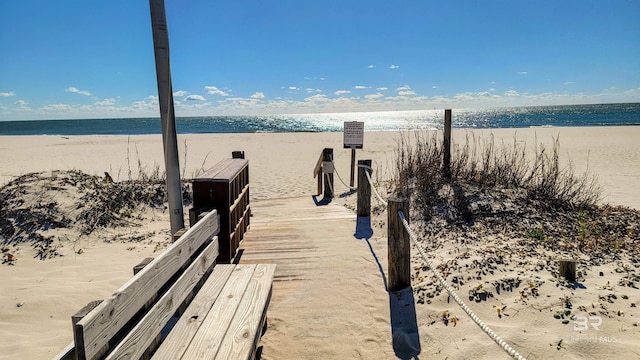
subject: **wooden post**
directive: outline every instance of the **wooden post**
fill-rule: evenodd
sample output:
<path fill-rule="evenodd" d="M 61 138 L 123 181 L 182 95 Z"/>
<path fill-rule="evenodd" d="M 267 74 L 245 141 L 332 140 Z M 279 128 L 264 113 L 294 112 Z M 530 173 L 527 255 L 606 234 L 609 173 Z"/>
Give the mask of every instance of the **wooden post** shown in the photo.
<path fill-rule="evenodd" d="M 372 162 L 371 160 L 358 160 L 358 175 L 357 198 L 357 216 L 362 217 L 366 217 L 370 216 L 371 192 L 370 184 L 368 180 L 365 172 L 371 173 L 370 169 Z M 366 166 L 370 168 L 361 167 L 360 165 Z"/>
<path fill-rule="evenodd" d="M 350 187 L 353 187 L 354 185 L 354 180 L 355 162 L 356 153 L 356 149 L 355 147 L 351 149 L 351 164 L 350 183 Z"/>
<path fill-rule="evenodd" d="M 179 230 L 174 234 L 173 235 L 173 242 L 176 242 L 180 237 L 186 233 L 187 229 L 183 228 Z"/>
<path fill-rule="evenodd" d="M 72 321 L 74 341 L 77 350 L 79 348 L 84 348 L 84 339 L 80 333 L 78 332 L 77 323 L 81 320 L 87 315 L 95 308 L 103 302 L 103 300 L 95 300 L 90 302 L 72 316 Z M 79 354 L 76 350 L 76 356 L 79 360 L 84 358 L 84 354 Z M 101 349 L 102 354 L 108 350 L 108 344 L 105 348 Z"/>
<path fill-rule="evenodd" d="M 565 277 L 565 279 L 573 283 L 576 279 L 576 261 L 574 260 L 560 260 L 559 263 L 559 275 Z"/>
<path fill-rule="evenodd" d="M 244 151 L 233 151 L 232 154 L 232 158 L 237 159 L 245 159 L 245 155 Z"/>
<path fill-rule="evenodd" d="M 446 179 L 451 179 L 451 171 L 450 167 L 451 159 L 451 109 L 446 109 L 445 112 L 444 126 L 443 157 L 443 174 Z"/>
<path fill-rule="evenodd" d="M 390 291 L 396 291 L 411 286 L 410 261 L 410 239 L 398 214 L 398 211 L 402 211 L 408 222 L 409 210 L 409 203 L 407 199 L 403 198 L 392 198 L 388 200 L 388 207 L 387 211 L 388 215 L 388 286 Z"/>
<path fill-rule="evenodd" d="M 323 173 L 325 187 L 324 185 L 324 198 L 333 198 L 334 194 L 333 192 L 334 184 L 334 177 L 333 173 Z M 323 161 L 333 161 L 333 148 L 325 148 L 323 151 Z"/>

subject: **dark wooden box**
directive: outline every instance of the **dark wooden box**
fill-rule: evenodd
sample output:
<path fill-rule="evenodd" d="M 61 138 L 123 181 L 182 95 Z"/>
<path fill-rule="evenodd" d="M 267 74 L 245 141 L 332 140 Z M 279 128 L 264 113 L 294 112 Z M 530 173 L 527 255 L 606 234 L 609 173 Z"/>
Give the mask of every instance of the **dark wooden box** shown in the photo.
<path fill-rule="evenodd" d="M 190 222 L 194 224 L 201 212 L 216 209 L 220 217 L 219 248 L 218 263 L 229 263 L 235 257 L 238 246 L 248 228 L 250 220 L 249 191 L 249 173 L 248 160 L 242 159 L 224 159 L 197 178 L 193 178 L 193 208 L 190 214 Z"/>

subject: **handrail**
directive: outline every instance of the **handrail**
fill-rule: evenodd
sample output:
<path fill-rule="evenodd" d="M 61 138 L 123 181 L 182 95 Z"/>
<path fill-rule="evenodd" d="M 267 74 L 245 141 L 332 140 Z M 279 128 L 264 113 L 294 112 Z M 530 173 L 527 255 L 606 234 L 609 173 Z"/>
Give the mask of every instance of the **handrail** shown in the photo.
<path fill-rule="evenodd" d="M 322 169 L 323 157 L 323 153 L 322 151 L 314 169 L 314 178 L 318 176 Z"/>

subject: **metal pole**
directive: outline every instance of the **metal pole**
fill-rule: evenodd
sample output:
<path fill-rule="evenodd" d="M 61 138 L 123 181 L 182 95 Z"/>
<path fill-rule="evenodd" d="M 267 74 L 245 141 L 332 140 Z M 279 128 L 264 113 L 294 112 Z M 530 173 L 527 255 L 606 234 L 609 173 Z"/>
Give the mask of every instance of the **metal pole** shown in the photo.
<path fill-rule="evenodd" d="M 184 227 L 184 220 L 182 204 L 182 194 L 179 165 L 175 118 L 173 103 L 170 67 L 169 44 L 167 23 L 164 4 L 164 0 L 150 0 L 151 18 L 158 89 L 159 103 L 161 118 L 166 175 L 166 180 L 170 218 L 171 234 L 174 234 Z"/>

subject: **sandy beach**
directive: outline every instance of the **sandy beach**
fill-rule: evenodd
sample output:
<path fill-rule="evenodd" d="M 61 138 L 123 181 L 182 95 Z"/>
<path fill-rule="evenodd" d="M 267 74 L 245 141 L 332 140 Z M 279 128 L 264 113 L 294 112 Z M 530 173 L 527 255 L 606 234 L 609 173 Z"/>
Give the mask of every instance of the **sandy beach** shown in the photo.
<path fill-rule="evenodd" d="M 157 209 L 144 215 L 151 220 L 141 225 L 97 231 L 89 236 L 71 239 L 58 250 L 62 256 L 42 261 L 33 257 L 33 249 L 27 243 L 11 250 L 17 259 L 14 265 L 2 264 L 0 268 L 3 289 L 0 293 L 0 359 L 43 359 L 52 357 L 72 340 L 70 317 L 89 301 L 105 298 L 132 276 L 131 268 L 146 257 L 158 252 L 169 243 L 168 214 Z M 517 306 L 507 321 L 499 322 L 491 305 L 478 311 L 481 318 L 490 318 L 495 331 L 520 344 L 525 344 L 522 354 L 531 359 L 561 358 L 565 359 L 592 358 L 640 358 L 640 309 L 634 305 L 640 303 L 640 291 L 636 288 L 617 286 L 621 264 L 614 262 L 591 268 L 584 284 L 588 290 L 581 295 L 552 286 L 549 272 L 544 276 L 546 292 L 534 304 Z M 179 135 L 180 160 L 185 178 L 191 178 L 221 160 L 230 157 L 233 150 L 243 150 L 250 163 L 251 200 L 263 200 L 310 196 L 315 194 L 316 184 L 312 171 L 323 148 L 333 148 L 337 170 L 346 181 L 349 176 L 350 151 L 342 146 L 342 133 L 257 133 L 253 134 L 217 134 Z M 137 177 L 140 171 L 149 172 L 158 166 L 163 168 L 161 135 L 134 136 L 0 136 L 0 187 L 25 173 L 61 170 L 77 170 L 101 176 L 106 172 L 116 181 Z M 524 142 L 530 147 L 542 143 L 551 148 L 554 138 L 560 138 L 560 163 L 573 165 L 577 174 L 588 170 L 597 176 L 603 190 L 601 203 L 640 209 L 640 127 L 600 127 L 546 128 L 527 129 L 453 130 L 454 143 L 462 142 L 468 133 L 482 137 L 493 136 L 501 143 Z M 423 358 L 507 358 L 506 354 L 477 328 L 453 302 L 448 303 L 446 293 L 436 297 L 431 304 L 416 304 Z M 559 299 L 570 292 L 576 305 L 616 293 L 617 300 L 610 303 L 601 331 L 576 333 L 552 316 L 559 307 Z M 395 153 L 401 136 L 411 139 L 414 133 L 386 132 L 366 132 L 364 149 L 357 151 L 357 159 L 373 159 L 374 180 L 387 181 L 394 176 Z M 450 260 L 455 254 L 455 248 L 447 245 L 435 251 L 435 264 Z M 456 327 L 443 325 L 439 319 L 442 309 L 448 309 L 462 321 Z M 388 344 L 391 331 L 380 334 L 351 334 Z M 377 234 L 373 241 L 387 259 L 383 234 Z M 336 203 L 353 208 L 355 196 L 334 199 Z M 345 292 L 340 283 L 332 283 L 329 292 Z M 556 349 L 558 336 L 566 337 L 564 350 Z M 348 189 L 336 179 L 336 193 L 345 193 Z M 141 236 L 138 242 L 120 241 L 124 236 Z M 386 214 L 374 217 L 373 222 L 385 222 Z M 359 311 L 356 302 L 344 311 Z M 541 311 L 539 317 L 529 311 L 534 306 Z M 264 358 L 269 358 L 269 344 L 265 349 Z M 415 266 L 420 266 L 419 259 L 414 256 Z"/>

